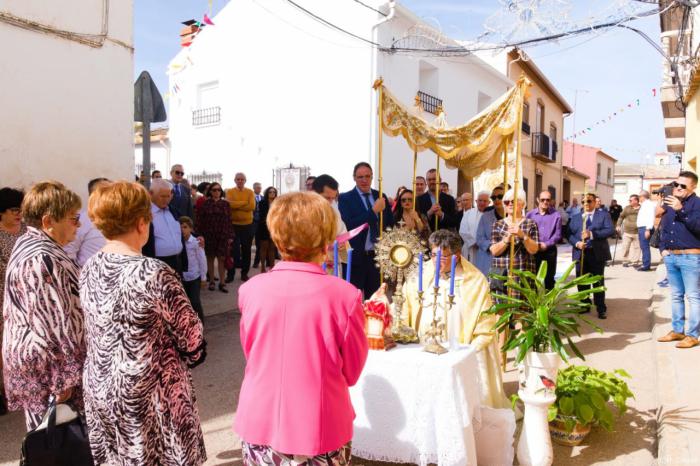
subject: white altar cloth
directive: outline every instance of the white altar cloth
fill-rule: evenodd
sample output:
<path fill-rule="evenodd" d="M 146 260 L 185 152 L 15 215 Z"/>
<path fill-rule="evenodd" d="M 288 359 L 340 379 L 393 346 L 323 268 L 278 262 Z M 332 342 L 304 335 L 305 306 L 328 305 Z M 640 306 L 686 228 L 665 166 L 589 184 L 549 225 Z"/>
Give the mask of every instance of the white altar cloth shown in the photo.
<path fill-rule="evenodd" d="M 422 465 L 432 463 L 441 466 L 477 465 L 475 431 L 480 429 L 480 386 L 478 365 L 475 350 L 469 346 L 441 355 L 426 353 L 418 344 L 398 347 L 389 351 L 371 351 L 361 377 L 356 385 L 349 390 L 356 414 L 351 454 L 370 460 L 411 463 Z"/>

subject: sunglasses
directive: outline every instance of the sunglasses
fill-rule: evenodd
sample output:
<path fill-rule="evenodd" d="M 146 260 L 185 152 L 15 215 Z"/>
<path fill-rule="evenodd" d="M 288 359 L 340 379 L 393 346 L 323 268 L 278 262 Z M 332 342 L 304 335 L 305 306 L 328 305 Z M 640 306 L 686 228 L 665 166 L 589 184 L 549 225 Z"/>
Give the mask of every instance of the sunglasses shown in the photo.
<path fill-rule="evenodd" d="M 219 188 L 214 188 L 209 190 L 211 191 L 209 192 L 219 192 L 223 191 Z"/>
<path fill-rule="evenodd" d="M 590 200 L 586 200 L 582 202 L 585 204 L 591 204 L 595 202 L 596 201 Z"/>
<path fill-rule="evenodd" d="M 183 176 L 184 174 L 184 172 L 182 171 L 174 171 L 174 175 L 175 174 L 179 176 Z"/>
<path fill-rule="evenodd" d="M 679 183 L 674 181 L 672 184 L 674 188 L 680 188 L 684 190 L 687 189 L 687 185 L 685 184 Z"/>
<path fill-rule="evenodd" d="M 503 203 L 505 206 L 509 206 L 513 204 L 513 201 L 511 200 L 504 200 Z"/>
<path fill-rule="evenodd" d="M 494 195 L 490 196 L 491 200 L 502 200 L 504 196 L 505 195 L 501 194 L 499 195 Z"/>
<path fill-rule="evenodd" d="M 413 198 L 403 198 L 402 197 L 401 202 L 413 202 Z"/>

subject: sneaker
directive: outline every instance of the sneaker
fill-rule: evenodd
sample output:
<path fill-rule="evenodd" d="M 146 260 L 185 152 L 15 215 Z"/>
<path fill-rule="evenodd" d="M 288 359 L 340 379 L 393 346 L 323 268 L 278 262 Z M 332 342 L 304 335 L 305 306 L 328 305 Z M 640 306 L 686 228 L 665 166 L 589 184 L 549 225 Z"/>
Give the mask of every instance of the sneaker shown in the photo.
<path fill-rule="evenodd" d="M 657 286 L 658 286 L 661 288 L 668 288 L 670 284 L 669 283 L 668 279 L 664 279 L 664 280 L 657 282 Z"/>

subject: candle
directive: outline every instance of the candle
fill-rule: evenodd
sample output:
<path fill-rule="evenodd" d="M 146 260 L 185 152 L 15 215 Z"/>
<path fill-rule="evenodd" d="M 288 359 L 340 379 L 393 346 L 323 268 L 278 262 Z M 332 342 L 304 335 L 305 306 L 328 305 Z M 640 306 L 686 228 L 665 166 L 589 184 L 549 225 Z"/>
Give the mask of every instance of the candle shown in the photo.
<path fill-rule="evenodd" d="M 350 283 L 351 279 L 351 275 L 352 257 L 353 249 L 349 247 L 348 246 L 347 252 L 348 256 L 347 257 L 346 282 Z"/>
<path fill-rule="evenodd" d="M 421 292 L 423 291 L 423 268 L 424 256 L 422 252 L 420 252 L 418 258 L 418 291 Z"/>
<path fill-rule="evenodd" d="M 336 240 L 334 243 L 334 275 L 339 278 L 339 256 L 338 243 Z"/>
<path fill-rule="evenodd" d="M 438 249 L 436 256 L 435 270 L 434 285 L 435 288 L 439 288 L 440 269 L 441 263 L 441 249 Z"/>
<path fill-rule="evenodd" d="M 456 268 L 457 258 L 456 254 L 453 254 L 452 257 L 451 266 L 450 285 L 449 294 L 450 296 L 454 296 L 455 277 L 456 273 Z"/>
<path fill-rule="evenodd" d="M 325 261 L 322 264 L 322 268 L 325 273 L 327 270 L 327 265 Z"/>

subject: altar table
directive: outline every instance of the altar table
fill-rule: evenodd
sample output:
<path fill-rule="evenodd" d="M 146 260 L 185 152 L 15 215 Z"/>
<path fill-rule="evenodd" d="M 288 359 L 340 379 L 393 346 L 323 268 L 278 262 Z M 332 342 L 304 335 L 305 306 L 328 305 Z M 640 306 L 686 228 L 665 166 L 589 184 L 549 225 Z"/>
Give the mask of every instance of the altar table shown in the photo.
<path fill-rule="evenodd" d="M 410 463 L 425 465 L 432 463 L 441 466 L 477 465 L 475 434 L 481 423 L 479 372 L 475 350 L 467 345 L 458 350 L 439 355 L 424 352 L 419 344 L 398 347 L 389 351 L 371 351 L 361 377 L 356 385 L 349 390 L 356 414 L 351 454 L 368 460 Z"/>

